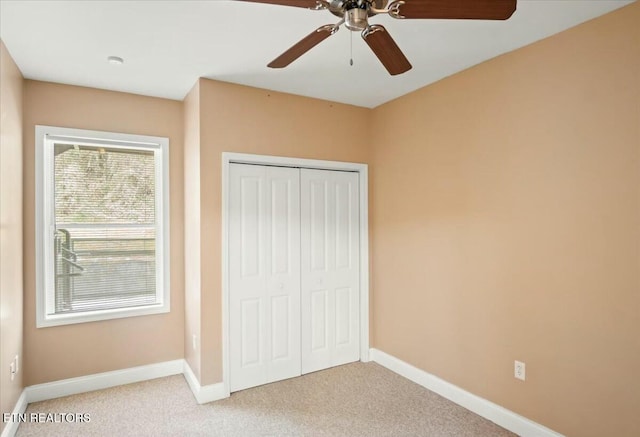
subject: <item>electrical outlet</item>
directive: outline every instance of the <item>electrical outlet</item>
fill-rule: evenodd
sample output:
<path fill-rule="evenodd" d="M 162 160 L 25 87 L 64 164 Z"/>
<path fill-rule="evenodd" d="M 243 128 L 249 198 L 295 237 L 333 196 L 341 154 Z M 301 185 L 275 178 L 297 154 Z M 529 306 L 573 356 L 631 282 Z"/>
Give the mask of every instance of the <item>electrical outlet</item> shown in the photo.
<path fill-rule="evenodd" d="M 197 339 L 196 334 L 193 334 L 192 338 L 192 342 L 193 350 L 196 350 L 197 348 Z"/>
<path fill-rule="evenodd" d="M 12 382 L 15 378 L 16 372 L 16 363 L 14 359 L 10 364 L 10 379 Z"/>
<path fill-rule="evenodd" d="M 514 363 L 514 377 L 523 381 L 525 381 L 526 374 L 526 370 L 525 363 L 516 360 Z"/>

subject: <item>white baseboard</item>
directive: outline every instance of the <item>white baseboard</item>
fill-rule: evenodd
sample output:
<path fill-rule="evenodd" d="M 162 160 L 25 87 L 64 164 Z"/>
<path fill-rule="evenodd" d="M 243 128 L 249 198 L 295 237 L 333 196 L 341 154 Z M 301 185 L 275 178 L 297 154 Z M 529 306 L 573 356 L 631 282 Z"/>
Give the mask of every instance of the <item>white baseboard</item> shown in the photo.
<path fill-rule="evenodd" d="M 186 380 L 198 403 L 202 404 L 226 398 L 230 396 L 230 393 L 225 388 L 223 383 L 212 384 L 205 386 L 201 386 L 192 370 L 185 359 L 184 361 L 184 370 L 183 372 Z"/>
<path fill-rule="evenodd" d="M 14 417 L 25 412 L 29 403 L 37 402 L 77 394 L 133 383 L 180 374 L 184 374 L 186 380 L 198 403 L 202 404 L 229 397 L 230 393 L 225 388 L 223 383 L 201 386 L 190 367 L 184 359 L 170 361 L 73 378 L 30 386 L 24 389 L 15 406 L 13 412 Z M 20 422 L 11 420 L 6 423 L 0 437 L 14 437 Z"/>
<path fill-rule="evenodd" d="M 563 437 L 562 435 L 554 431 L 487 400 L 471 393 L 423 370 L 417 368 L 399 359 L 379 350 L 372 348 L 370 352 L 370 359 L 375 362 L 400 375 L 485 418 L 522 437 Z"/>
<path fill-rule="evenodd" d="M 29 403 L 97 390 L 179 374 L 183 374 L 198 403 L 202 404 L 226 398 L 230 396 L 223 383 L 201 386 L 190 367 L 184 359 L 165 362 L 63 380 L 26 387 L 19 398 L 13 410 L 14 415 L 23 413 Z M 386 353 L 372 348 L 369 355 L 369 359 L 406 378 L 523 437 L 563 437 L 562 435 L 541 425 L 452 384 Z M 19 423 L 10 420 L 5 426 L 0 437 L 13 437 L 17 431 Z"/>
<path fill-rule="evenodd" d="M 27 399 L 27 395 L 25 390 L 23 390 L 17 401 L 12 413 L 12 418 L 14 418 L 23 413 L 24 413 L 28 404 Z M 17 420 L 11 420 L 5 423 L 5 427 L 0 435 L 0 437 L 14 437 L 18 429 L 19 423 Z"/>
<path fill-rule="evenodd" d="M 101 373 L 35 385 L 25 388 L 27 402 L 29 403 L 52 399 L 70 395 L 93 391 L 147 380 L 179 374 L 183 374 L 183 359 L 176 360 L 158 363 L 114 371 Z"/>

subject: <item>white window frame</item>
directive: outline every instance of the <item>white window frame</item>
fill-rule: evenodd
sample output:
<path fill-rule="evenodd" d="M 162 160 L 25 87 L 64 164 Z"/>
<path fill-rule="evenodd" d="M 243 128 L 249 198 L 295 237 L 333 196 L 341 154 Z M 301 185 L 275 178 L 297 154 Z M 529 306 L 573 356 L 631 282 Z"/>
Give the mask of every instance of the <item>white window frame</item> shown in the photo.
<path fill-rule="evenodd" d="M 170 312 L 169 195 L 169 138 L 36 125 L 35 129 L 36 199 L 36 324 L 37 328 Z M 102 144 L 114 148 L 137 148 L 141 150 L 153 150 L 155 158 L 155 178 L 157 186 L 155 203 L 156 229 L 156 289 L 157 303 L 149 305 L 63 314 L 49 314 L 55 294 L 53 243 L 54 222 L 53 173 L 53 143 L 70 142 L 76 144 L 98 145 Z"/>

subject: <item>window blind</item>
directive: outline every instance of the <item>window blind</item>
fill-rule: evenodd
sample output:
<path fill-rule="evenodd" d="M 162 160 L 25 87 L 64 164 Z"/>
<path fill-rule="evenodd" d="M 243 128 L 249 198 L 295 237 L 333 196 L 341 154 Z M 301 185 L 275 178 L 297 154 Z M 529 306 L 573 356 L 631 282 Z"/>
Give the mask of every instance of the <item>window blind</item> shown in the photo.
<path fill-rule="evenodd" d="M 60 314 L 139 306 L 157 303 L 156 282 L 156 213 L 155 158 L 153 150 L 145 150 L 56 143 L 54 147 L 54 218 L 55 314 Z"/>

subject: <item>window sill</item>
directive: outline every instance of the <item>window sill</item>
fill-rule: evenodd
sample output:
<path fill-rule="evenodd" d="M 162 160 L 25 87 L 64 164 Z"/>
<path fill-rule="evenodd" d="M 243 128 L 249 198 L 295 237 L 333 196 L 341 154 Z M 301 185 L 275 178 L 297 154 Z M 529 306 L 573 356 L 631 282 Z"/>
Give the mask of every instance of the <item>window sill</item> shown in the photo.
<path fill-rule="evenodd" d="M 56 315 L 38 315 L 36 326 L 38 328 L 42 328 L 65 325 L 107 320 L 166 313 L 170 312 L 170 307 L 168 303 L 165 304 L 149 305 L 141 307 L 135 307 L 114 309 Z"/>

